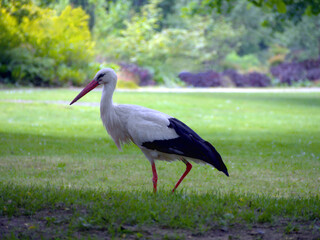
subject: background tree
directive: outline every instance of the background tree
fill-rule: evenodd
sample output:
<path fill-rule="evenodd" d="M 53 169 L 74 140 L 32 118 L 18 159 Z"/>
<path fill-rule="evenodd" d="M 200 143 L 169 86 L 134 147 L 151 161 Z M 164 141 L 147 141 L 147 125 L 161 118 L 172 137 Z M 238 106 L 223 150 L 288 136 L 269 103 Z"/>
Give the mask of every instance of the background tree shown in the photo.
<path fill-rule="evenodd" d="M 112 56 L 113 60 L 131 62 L 146 67 L 155 73 L 156 80 L 163 81 L 169 75 L 177 74 L 177 70 L 190 69 L 198 70 L 206 68 L 219 68 L 218 62 L 222 60 L 226 55 L 239 46 L 237 41 L 241 31 L 234 29 L 231 24 L 227 22 L 221 17 L 214 18 L 209 16 L 186 16 L 180 20 L 180 23 L 171 27 L 169 24 L 167 28 L 160 28 L 160 22 L 164 20 L 161 9 L 158 5 L 160 1 L 151 1 L 149 4 L 143 5 L 139 13 L 134 13 L 130 19 L 125 19 L 125 28 L 118 32 L 113 34 L 109 30 L 109 35 L 105 40 L 103 44 L 103 53 L 107 56 Z M 106 23 L 115 13 L 110 11 L 106 18 Z M 113 8 L 112 10 L 116 12 L 120 9 Z"/>

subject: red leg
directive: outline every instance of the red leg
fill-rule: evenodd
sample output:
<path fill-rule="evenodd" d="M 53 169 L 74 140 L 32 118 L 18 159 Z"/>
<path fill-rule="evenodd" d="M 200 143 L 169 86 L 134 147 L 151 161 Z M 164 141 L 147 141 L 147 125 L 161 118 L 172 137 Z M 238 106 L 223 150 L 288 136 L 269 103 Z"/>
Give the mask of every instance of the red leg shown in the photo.
<path fill-rule="evenodd" d="M 186 164 L 186 169 L 184 173 L 176 184 L 172 191 L 172 193 L 173 193 L 182 181 L 190 171 L 192 169 L 192 165 L 187 161 L 185 159 L 181 160 Z"/>
<path fill-rule="evenodd" d="M 157 182 L 158 178 L 155 164 L 153 161 L 152 166 L 153 177 L 152 179 L 153 183 L 154 193 L 156 193 L 157 189 Z"/>

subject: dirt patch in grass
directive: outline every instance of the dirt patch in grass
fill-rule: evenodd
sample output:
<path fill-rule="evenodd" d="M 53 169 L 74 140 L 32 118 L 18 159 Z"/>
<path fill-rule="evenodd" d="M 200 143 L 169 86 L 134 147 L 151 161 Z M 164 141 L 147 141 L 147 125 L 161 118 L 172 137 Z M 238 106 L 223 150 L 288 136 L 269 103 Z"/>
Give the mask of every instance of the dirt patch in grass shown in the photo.
<path fill-rule="evenodd" d="M 142 235 L 144 238 L 157 239 L 204 239 L 202 240 L 211 239 L 229 240 L 232 239 L 266 239 L 270 240 L 287 239 L 320 239 L 319 222 L 317 226 L 315 226 L 314 222 L 310 223 L 302 222 L 304 223 L 294 222 L 282 221 L 276 224 L 254 224 L 250 225 L 236 224 L 226 227 L 214 226 L 209 229 L 198 231 L 200 230 L 193 230 L 169 229 L 154 227 L 144 227 L 137 231 L 136 236 Z"/>
<path fill-rule="evenodd" d="M 95 226 L 81 222 L 82 214 L 86 215 L 85 210 L 76 212 L 79 213 L 75 216 L 73 210 L 67 208 L 59 210 L 44 210 L 28 216 L 24 215 L 10 217 L 4 216 L 0 216 L 0 239 L 13 238 L 47 239 L 62 238 L 77 238 L 110 239 L 113 237 L 125 239 L 222 239 L 275 239 L 320 239 L 320 221 L 312 221 L 302 222 L 286 220 L 280 220 L 276 223 L 252 224 L 234 224 L 227 226 L 222 226 L 214 225 L 209 228 L 198 230 L 174 229 L 156 226 L 139 226 L 125 225 L 119 226 L 117 232 L 110 232 L 108 226 Z M 77 217 L 79 224 L 70 224 L 72 219 Z"/>

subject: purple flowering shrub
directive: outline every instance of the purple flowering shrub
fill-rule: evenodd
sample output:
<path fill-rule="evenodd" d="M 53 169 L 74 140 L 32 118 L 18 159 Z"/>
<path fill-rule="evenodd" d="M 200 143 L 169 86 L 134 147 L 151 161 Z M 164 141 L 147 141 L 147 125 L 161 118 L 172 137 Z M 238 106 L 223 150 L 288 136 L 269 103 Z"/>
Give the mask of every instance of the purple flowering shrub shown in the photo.
<path fill-rule="evenodd" d="M 277 65 L 278 66 L 271 67 L 270 71 L 273 76 L 277 78 L 278 78 L 281 83 L 285 83 L 291 86 L 294 82 L 298 82 L 306 80 L 314 81 L 316 80 L 320 80 L 320 58 L 318 59 L 309 59 L 304 61 L 298 62 L 288 62 Z"/>
<path fill-rule="evenodd" d="M 155 83 L 153 79 L 153 76 L 148 70 L 138 66 L 139 65 L 134 64 L 124 63 L 120 63 L 121 70 L 124 71 L 128 72 L 134 75 L 138 80 L 138 85 L 141 86 L 155 85 Z"/>
<path fill-rule="evenodd" d="M 222 77 L 221 74 L 214 71 L 209 71 L 205 72 L 196 73 L 186 72 L 181 72 L 178 76 L 180 79 L 190 85 L 197 87 L 210 87 L 221 86 L 222 81 Z"/>
<path fill-rule="evenodd" d="M 226 76 L 232 81 L 234 86 L 241 87 L 263 87 L 270 86 L 271 82 L 270 78 L 267 75 L 256 72 L 252 72 L 247 74 L 241 74 L 234 70 L 230 69 L 220 73 L 213 71 L 201 72 L 199 73 L 181 72 L 178 76 L 180 79 L 190 85 L 197 87 L 210 87 L 225 86 Z"/>

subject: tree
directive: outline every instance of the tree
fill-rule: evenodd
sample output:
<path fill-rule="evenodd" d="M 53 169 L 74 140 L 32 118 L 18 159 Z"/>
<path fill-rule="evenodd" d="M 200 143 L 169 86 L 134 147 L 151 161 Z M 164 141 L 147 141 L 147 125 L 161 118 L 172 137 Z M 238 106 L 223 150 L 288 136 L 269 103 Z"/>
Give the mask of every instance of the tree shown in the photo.
<path fill-rule="evenodd" d="M 292 59 L 299 60 L 303 60 L 309 58 L 316 58 L 320 56 L 320 18 L 316 16 L 304 16 L 301 21 L 297 24 L 290 23 L 283 33 L 279 33 L 277 34 L 274 42 L 280 45 L 285 46 L 291 49 L 291 53 L 288 55 Z"/>
<path fill-rule="evenodd" d="M 238 53 L 240 56 L 250 54 L 256 54 L 262 51 L 266 50 L 272 41 L 272 31 L 270 28 L 262 27 L 263 22 L 270 17 L 270 14 L 264 14 L 262 10 L 258 8 L 251 4 L 248 5 L 247 0 L 239 0 L 233 7 L 228 14 L 224 14 L 227 21 L 230 21 L 235 28 L 242 28 L 242 34 L 239 40 L 240 47 L 239 48 Z"/>
<path fill-rule="evenodd" d="M 248 4 L 252 4 L 260 8 L 267 13 L 273 12 L 273 18 L 264 21 L 264 26 L 268 26 L 272 28 L 277 31 L 284 31 L 285 25 L 288 21 L 290 21 L 296 24 L 302 20 L 303 16 L 315 16 L 319 15 L 320 11 L 320 0 L 255 0 L 246 0 Z M 230 12 L 233 8 L 233 6 L 237 5 L 238 0 L 194 0 L 189 3 L 187 10 L 192 14 L 202 14 L 214 11 L 216 11 L 219 13 L 223 13 Z"/>
<path fill-rule="evenodd" d="M 223 17 L 214 18 L 210 16 L 192 16 L 183 18 L 180 26 L 168 28 L 160 28 L 159 25 L 162 19 L 162 12 L 158 1 L 154 0 L 142 7 L 139 13 L 135 13 L 131 18 L 125 21 L 125 28 L 119 31 L 119 34 L 110 34 L 105 40 L 103 44 L 104 48 L 104 53 L 113 60 L 131 62 L 148 68 L 155 73 L 155 79 L 161 82 L 169 75 L 176 75 L 180 70 L 187 69 L 195 69 L 202 70 L 205 68 L 219 68 L 219 62 L 229 53 L 234 49 L 239 47 L 238 42 L 241 31 L 232 27 L 231 23 L 226 22 Z M 116 13 L 110 13 L 110 17 L 114 15 Z"/>

